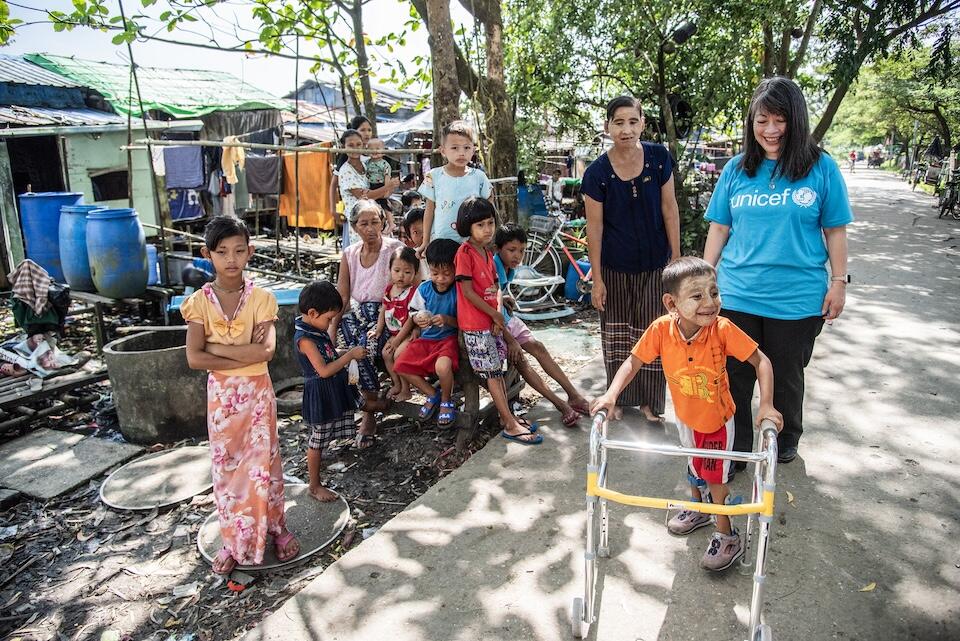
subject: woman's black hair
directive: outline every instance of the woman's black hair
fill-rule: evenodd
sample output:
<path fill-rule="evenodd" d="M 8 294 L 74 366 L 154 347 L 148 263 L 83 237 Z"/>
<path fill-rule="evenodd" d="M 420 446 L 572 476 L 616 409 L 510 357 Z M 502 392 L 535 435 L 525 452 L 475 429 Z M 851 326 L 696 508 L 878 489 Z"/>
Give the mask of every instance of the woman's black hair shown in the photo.
<path fill-rule="evenodd" d="M 642 118 L 644 116 L 642 106 L 639 100 L 631 96 L 626 95 L 622 95 L 613 99 L 607 104 L 606 111 L 606 121 L 610 122 L 613 118 L 617 110 L 624 107 L 636 109 Z"/>
<path fill-rule="evenodd" d="M 408 236 L 413 223 L 422 222 L 424 217 L 425 211 L 422 207 L 416 207 L 409 210 L 405 216 L 402 225 Z"/>
<path fill-rule="evenodd" d="M 373 124 L 370 119 L 365 116 L 361 115 L 357 115 L 349 121 L 349 128 L 354 130 L 358 130 L 364 124 L 369 124 L 372 129 Z"/>
<path fill-rule="evenodd" d="M 462 237 L 469 237 L 473 224 L 492 217 L 496 223 L 496 209 L 490 201 L 484 198 L 476 197 L 470 197 L 463 201 L 459 209 L 456 224 L 456 231 Z"/>
<path fill-rule="evenodd" d="M 339 292 L 331 282 L 324 280 L 318 280 L 310 283 L 303 288 L 298 298 L 298 309 L 301 314 L 306 314 L 312 309 L 321 314 L 331 311 L 340 311 L 343 307 L 343 300 Z"/>
<path fill-rule="evenodd" d="M 413 248 L 404 246 L 394 251 L 390 258 L 389 267 L 392 268 L 394 261 L 399 260 L 404 262 L 413 267 L 415 273 L 419 272 L 420 267 L 420 263 Z"/>
<path fill-rule="evenodd" d="M 512 241 L 517 241 L 524 244 L 527 244 L 527 235 L 524 229 L 518 225 L 511 223 L 507 223 L 497 229 L 494 239 L 494 243 L 497 248 L 501 248 L 506 244 Z"/>
<path fill-rule="evenodd" d="M 210 220 L 204 228 L 204 239 L 207 250 L 214 251 L 222 241 L 228 238 L 236 236 L 242 236 L 247 244 L 249 244 L 250 236 L 249 231 L 245 224 L 240 219 L 229 216 L 217 216 Z"/>
<path fill-rule="evenodd" d="M 425 257 L 428 265 L 437 268 L 454 266 L 456 254 L 461 244 L 449 238 L 440 238 L 431 241 L 428 245 L 425 253 Z"/>
<path fill-rule="evenodd" d="M 818 160 L 821 152 L 811 134 L 806 101 L 799 86 L 792 80 L 778 76 L 765 79 L 759 84 L 752 97 L 745 121 L 743 147 L 743 154 L 740 164 L 748 176 L 755 177 L 758 168 L 766 156 L 753 131 L 753 121 L 760 110 L 783 117 L 786 122 L 786 132 L 780 144 L 780 154 L 774 169 L 773 176 L 785 176 L 793 182 L 806 176 Z"/>

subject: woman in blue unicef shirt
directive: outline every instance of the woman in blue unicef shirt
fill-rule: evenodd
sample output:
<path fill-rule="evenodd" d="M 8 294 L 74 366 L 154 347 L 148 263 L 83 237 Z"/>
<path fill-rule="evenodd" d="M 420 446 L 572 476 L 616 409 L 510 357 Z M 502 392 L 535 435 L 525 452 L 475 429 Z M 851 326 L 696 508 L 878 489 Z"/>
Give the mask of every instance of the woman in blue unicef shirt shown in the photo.
<path fill-rule="evenodd" d="M 837 318 L 843 310 L 848 279 L 846 225 L 853 220 L 845 185 L 836 162 L 817 146 L 810 133 L 807 106 L 799 87 L 789 79 L 778 77 L 763 80 L 753 95 L 744 126 L 743 152 L 724 167 L 705 216 L 710 225 L 703 258 L 718 267 L 718 281 L 725 315 L 758 342 L 760 349 L 771 359 L 774 371 L 774 406 L 783 414 L 784 424 L 779 440 L 779 462 L 786 463 L 795 458 L 802 428 L 804 373 L 823 323 Z M 753 437 L 751 403 L 756 375 L 752 366 L 729 358 L 727 364 L 732 396 L 736 405 L 735 450 L 750 451 Z"/>

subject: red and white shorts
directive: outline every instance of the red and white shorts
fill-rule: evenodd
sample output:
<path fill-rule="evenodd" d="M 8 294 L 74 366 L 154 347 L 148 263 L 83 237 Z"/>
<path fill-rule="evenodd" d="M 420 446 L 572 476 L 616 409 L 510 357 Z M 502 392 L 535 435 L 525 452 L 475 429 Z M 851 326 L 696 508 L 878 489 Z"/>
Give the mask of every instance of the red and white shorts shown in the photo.
<path fill-rule="evenodd" d="M 459 358 L 459 348 L 457 334 L 436 340 L 418 338 L 409 342 L 404 350 L 396 359 L 394 366 L 396 372 L 426 377 L 436 375 L 436 363 L 439 358 L 446 357 L 452 361 L 452 366 L 454 371 L 458 370 Z"/>
<path fill-rule="evenodd" d="M 679 418 L 676 422 L 682 447 L 728 451 L 732 451 L 735 434 L 735 424 L 733 416 L 727 422 L 716 431 L 711 433 L 705 433 L 694 430 L 683 423 Z M 729 460 L 692 457 L 688 461 L 689 474 L 710 484 L 726 484 L 729 480 L 733 462 Z"/>

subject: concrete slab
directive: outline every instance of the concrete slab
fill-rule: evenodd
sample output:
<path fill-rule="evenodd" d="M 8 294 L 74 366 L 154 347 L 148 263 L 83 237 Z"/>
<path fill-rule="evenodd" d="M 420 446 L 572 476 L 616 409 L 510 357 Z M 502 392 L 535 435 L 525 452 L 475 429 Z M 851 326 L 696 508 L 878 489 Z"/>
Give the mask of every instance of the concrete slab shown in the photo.
<path fill-rule="evenodd" d="M 173 505 L 210 490 L 212 486 L 210 452 L 208 446 L 189 446 L 159 452 L 141 457 L 124 465 L 115 471 L 105 480 L 100 489 L 101 500 L 111 508 L 124 510 L 145 510 Z"/>
<path fill-rule="evenodd" d="M 823 331 L 807 374 L 805 432 L 797 461 L 780 467 L 764 614 L 777 640 L 848 639 L 919 639 L 934 641 L 960 639 L 960 572 L 955 545 L 960 535 L 960 434 L 954 429 L 956 400 L 960 396 L 959 253 L 951 240 L 960 237 L 960 223 L 936 219 L 927 196 L 917 194 L 888 174 L 863 170 L 849 184 L 858 222 L 849 227 L 852 285 L 843 318 Z M 564 430 L 554 410 L 541 407 L 530 414 L 543 422 L 544 446 L 526 447 L 497 438 L 364 542 L 349 552 L 242 639 L 246 641 L 335 639 L 345 641 L 388 638 L 392 641 L 570 639 L 570 601 L 583 593 L 583 547 L 585 516 L 586 420 L 579 429 Z M 605 641 L 745 639 L 751 586 L 751 574 L 736 567 L 720 575 L 708 575 L 697 566 L 710 534 L 706 528 L 683 539 L 667 534 L 663 512 L 611 506 L 611 558 L 601 561 L 597 580 L 598 618 L 588 637 Z M 685 491 L 682 461 L 615 451 L 610 458 L 610 486 L 628 493 L 679 497 Z M 623 422 L 611 427 L 611 436 L 675 442 L 671 415 L 664 426 L 652 426 L 630 411 Z M 594 361 L 578 375 L 582 387 L 594 396 L 607 384 L 599 362 Z M 743 474 L 732 485 L 736 494 L 748 492 Z"/>
<path fill-rule="evenodd" d="M 349 504 L 342 497 L 337 501 L 326 503 L 319 502 L 309 496 L 307 484 L 286 484 L 285 489 L 285 510 L 288 528 L 297 535 L 301 548 L 300 554 L 288 561 L 282 562 L 277 559 L 272 536 L 268 537 L 268 541 L 263 563 L 257 566 L 238 566 L 238 569 L 248 572 L 268 570 L 297 564 L 324 549 L 338 537 L 350 520 Z M 222 546 L 217 513 L 215 510 L 206 518 L 198 533 L 197 542 L 201 555 L 211 564 Z"/>
<path fill-rule="evenodd" d="M 99 475 L 108 469 L 127 460 L 142 451 L 141 447 L 102 439 L 41 428 L 30 434 L 7 443 L 0 447 L 0 486 L 12 489 L 34 498 L 47 499 L 60 495 Z"/>

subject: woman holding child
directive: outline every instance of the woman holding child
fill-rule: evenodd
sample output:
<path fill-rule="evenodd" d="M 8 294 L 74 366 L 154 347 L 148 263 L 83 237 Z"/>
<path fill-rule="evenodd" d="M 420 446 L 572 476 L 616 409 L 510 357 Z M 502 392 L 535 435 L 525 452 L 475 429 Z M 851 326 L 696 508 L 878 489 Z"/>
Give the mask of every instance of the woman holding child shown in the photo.
<path fill-rule="evenodd" d="M 353 234 L 358 241 L 345 248 L 341 257 L 337 288 L 344 302 L 344 311 L 332 320 L 330 336 L 336 336 L 338 328 L 341 337 L 348 348 L 366 345 L 367 336 L 377 325 L 384 292 L 391 281 L 389 267 L 391 255 L 404 244 L 397 239 L 382 237 L 387 220 L 379 205 L 374 200 L 362 199 L 356 202 L 349 212 L 349 220 Z M 359 361 L 360 387 L 366 402 L 360 427 L 357 436 L 357 445 L 361 450 L 376 443 L 373 412 L 386 409 L 387 401 L 379 398 L 379 379 L 373 362 L 378 346 L 370 345 L 370 357 Z"/>
<path fill-rule="evenodd" d="M 607 105 L 605 132 L 613 139 L 613 147 L 590 165 L 583 176 L 581 191 L 585 198 L 590 261 L 593 268 L 592 300 L 600 315 L 602 345 L 608 385 L 648 325 L 662 313 L 661 271 L 666 264 L 680 256 L 679 220 L 670 153 L 661 145 L 638 141 L 644 129 L 644 118 L 640 103 L 634 97 L 620 96 Z M 620 418 L 622 406 L 639 406 L 649 421 L 659 421 L 665 402 L 665 378 L 658 360 L 645 366 L 619 396 L 613 418 Z"/>
<path fill-rule="evenodd" d="M 783 414 L 783 429 L 779 436 L 779 459 L 783 464 L 795 459 L 802 428 L 804 372 L 823 324 L 837 318 L 844 308 L 847 278 L 847 244 L 845 226 L 853 220 L 845 185 L 836 162 L 819 148 L 810 133 L 806 102 L 799 87 L 789 79 L 778 77 L 763 80 L 753 95 L 744 126 L 743 154 L 730 160 L 720 176 L 706 214 L 710 226 L 703 257 L 717 268 L 725 315 L 749 335 L 772 362 L 775 382 L 773 404 Z M 752 367 L 728 358 L 727 366 L 736 413 L 736 450 L 749 451 L 752 447 L 751 401 L 756 377 Z"/>

